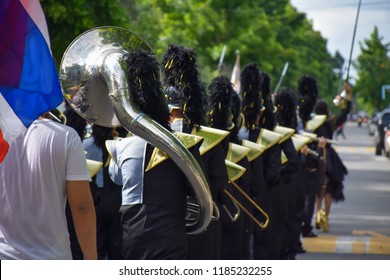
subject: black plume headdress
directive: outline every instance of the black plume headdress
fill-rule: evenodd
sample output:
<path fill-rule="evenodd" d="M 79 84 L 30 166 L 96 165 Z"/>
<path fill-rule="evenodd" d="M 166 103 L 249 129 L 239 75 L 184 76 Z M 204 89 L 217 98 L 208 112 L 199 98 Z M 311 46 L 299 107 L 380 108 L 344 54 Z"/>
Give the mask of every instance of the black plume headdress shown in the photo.
<path fill-rule="evenodd" d="M 196 55 L 194 51 L 186 47 L 174 45 L 170 44 L 167 51 L 163 56 L 162 63 L 163 68 L 162 69 L 164 86 L 167 90 L 168 102 L 171 91 L 177 94 L 178 105 L 185 116 L 190 125 L 206 125 L 206 121 L 205 117 L 207 110 L 207 104 L 204 84 L 201 82 L 199 73 L 196 66 Z M 176 91 L 177 92 L 172 91 L 172 86 Z"/>
<path fill-rule="evenodd" d="M 232 121 L 234 125 L 233 129 L 231 130 L 230 137 L 231 141 L 235 143 L 239 144 L 239 137 L 238 135 L 241 128 L 243 124 L 243 115 L 241 112 L 242 108 L 242 104 L 241 99 L 238 93 L 233 89 L 233 92 L 231 104 L 232 116 L 233 116 Z"/>
<path fill-rule="evenodd" d="M 135 104 L 143 112 L 149 115 L 154 120 L 164 127 L 170 130 L 169 121 L 169 112 L 166 100 L 164 95 L 159 77 L 159 65 L 156 59 L 155 55 L 151 54 L 146 51 L 141 49 L 124 55 L 127 69 L 127 80 L 130 93 Z"/>
<path fill-rule="evenodd" d="M 262 72 L 264 73 L 261 73 L 262 80 L 261 89 L 262 96 L 264 103 L 265 110 L 262 115 L 260 119 L 259 126 L 266 129 L 273 130 L 276 125 L 276 123 L 274 113 L 275 109 L 272 98 L 271 94 L 270 85 L 270 77 L 268 73 Z"/>
<path fill-rule="evenodd" d="M 318 94 L 318 89 L 317 84 L 315 79 L 309 76 L 305 75 L 299 79 L 298 84 L 299 101 L 298 103 L 299 111 L 299 115 L 304 125 L 308 120 L 310 120 L 312 111 L 317 100 Z"/>
<path fill-rule="evenodd" d="M 209 115 L 209 125 L 212 127 L 225 130 L 230 130 L 234 124 L 232 122 L 232 117 L 231 102 L 234 91 L 232 82 L 225 76 L 220 76 L 213 79 L 210 84 L 208 88 L 209 92 L 209 106 L 210 110 Z"/>
<path fill-rule="evenodd" d="M 296 99 L 292 90 L 288 89 L 284 89 L 276 95 L 275 100 L 275 106 L 278 108 L 275 115 L 277 123 L 282 126 L 292 128 L 296 130 L 297 128 L 297 117 L 296 110 L 297 104 Z"/>
<path fill-rule="evenodd" d="M 257 125 L 258 115 L 262 107 L 263 101 L 261 95 L 261 78 L 260 71 L 257 64 L 253 63 L 245 66 L 242 70 L 240 77 L 241 85 L 242 109 L 245 119 L 245 127 L 249 129 L 255 129 Z"/>

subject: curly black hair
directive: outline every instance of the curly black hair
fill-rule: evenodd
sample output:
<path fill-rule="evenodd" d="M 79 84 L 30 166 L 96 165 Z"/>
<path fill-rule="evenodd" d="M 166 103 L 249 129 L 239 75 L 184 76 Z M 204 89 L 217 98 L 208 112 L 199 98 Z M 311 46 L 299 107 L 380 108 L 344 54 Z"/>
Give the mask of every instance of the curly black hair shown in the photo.
<path fill-rule="evenodd" d="M 258 116 L 259 111 L 261 110 L 263 101 L 261 95 L 261 76 L 259 68 L 256 63 L 252 63 L 244 66 L 240 75 L 241 84 L 240 93 L 242 100 L 242 112 L 245 118 L 245 127 L 248 129 L 254 129 L 257 125 L 256 123 Z"/>
<path fill-rule="evenodd" d="M 239 136 L 239 132 L 243 124 L 243 120 L 241 112 L 242 108 L 242 104 L 241 99 L 238 93 L 233 89 L 233 93 L 231 103 L 231 107 L 232 117 L 233 115 L 232 121 L 234 125 L 233 129 L 230 132 L 230 139 L 233 143 L 240 144 Z"/>
<path fill-rule="evenodd" d="M 299 80 L 298 83 L 299 103 L 298 101 L 299 111 L 299 115 L 304 125 L 305 125 L 308 120 L 310 120 L 312 111 L 317 100 L 318 94 L 318 89 L 316 81 L 314 78 L 307 75 L 303 75 Z"/>
<path fill-rule="evenodd" d="M 209 114 L 209 122 L 210 126 L 216 128 L 226 130 L 231 128 L 232 120 L 232 112 L 231 107 L 232 97 L 234 93 L 233 85 L 229 79 L 225 76 L 220 76 L 213 79 L 210 84 L 208 88 L 209 94 L 209 106 L 210 110 L 208 116 Z"/>
<path fill-rule="evenodd" d="M 71 127 L 76 130 L 80 138 L 80 139 L 84 139 L 86 132 L 87 121 L 82 117 L 67 103 L 65 103 L 66 105 L 65 110 L 63 113 L 66 118 L 66 125 Z"/>
<path fill-rule="evenodd" d="M 113 138 L 113 133 L 112 135 L 113 128 L 109 127 L 105 127 L 95 124 L 93 124 L 92 128 L 92 132 L 91 134 L 94 140 L 95 145 L 101 149 L 105 147 L 105 141 L 108 140 L 112 140 Z"/>
<path fill-rule="evenodd" d="M 187 47 L 170 44 L 167 51 L 163 54 L 162 63 L 163 83 L 165 88 L 174 87 L 179 92 L 178 96 L 180 100 L 178 104 L 186 119 L 190 126 L 199 125 L 207 125 L 206 116 L 207 110 L 207 98 L 205 85 L 201 80 L 196 64 L 197 60 L 195 52 Z"/>
<path fill-rule="evenodd" d="M 297 130 L 297 113 L 296 115 L 297 102 L 294 91 L 288 88 L 286 88 L 276 95 L 275 100 L 275 106 L 278 108 L 275 115 L 277 123 L 282 126 L 291 128 Z"/>
<path fill-rule="evenodd" d="M 169 119 L 169 112 L 167 104 L 159 77 L 160 68 L 155 56 L 156 55 L 150 53 L 145 50 L 139 49 L 141 50 L 134 51 L 124 55 L 126 66 L 127 81 L 132 98 L 136 106 L 138 106 L 141 111 L 149 115 L 154 120 L 167 129 L 170 130 Z"/>
<path fill-rule="evenodd" d="M 261 89 L 262 96 L 264 103 L 265 110 L 261 116 L 259 123 L 259 126 L 266 129 L 273 130 L 276 125 L 276 122 L 274 112 L 274 106 L 271 94 L 270 83 L 271 85 L 271 79 L 268 73 L 262 72 L 261 75 L 262 80 Z"/>

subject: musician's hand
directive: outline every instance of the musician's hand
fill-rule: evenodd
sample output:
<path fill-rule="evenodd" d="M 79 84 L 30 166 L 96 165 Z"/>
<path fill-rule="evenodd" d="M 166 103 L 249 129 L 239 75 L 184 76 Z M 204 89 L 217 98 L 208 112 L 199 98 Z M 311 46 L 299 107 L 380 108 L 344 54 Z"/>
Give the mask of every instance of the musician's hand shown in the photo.
<path fill-rule="evenodd" d="M 308 155 L 308 149 L 309 149 L 307 145 L 303 146 L 300 150 L 300 153 L 306 156 Z"/>
<path fill-rule="evenodd" d="M 345 82 L 344 85 L 344 89 L 346 92 L 349 99 L 352 97 L 352 93 L 351 88 L 349 84 Z"/>
<path fill-rule="evenodd" d="M 318 146 L 319 148 L 323 148 L 324 149 L 327 143 L 326 138 L 322 137 L 321 136 L 318 140 Z"/>

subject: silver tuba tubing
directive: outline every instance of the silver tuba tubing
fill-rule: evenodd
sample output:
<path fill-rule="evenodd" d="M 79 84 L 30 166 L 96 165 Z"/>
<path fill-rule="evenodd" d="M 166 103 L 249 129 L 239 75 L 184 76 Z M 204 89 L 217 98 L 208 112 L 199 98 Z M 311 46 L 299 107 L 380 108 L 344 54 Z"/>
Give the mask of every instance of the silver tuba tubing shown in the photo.
<path fill-rule="evenodd" d="M 199 205 L 199 217 L 197 221 L 187 226 L 187 234 L 197 234 L 205 230 L 211 220 L 213 208 L 213 204 L 207 178 L 195 158 L 188 150 L 175 136 L 137 108 L 133 103 L 128 87 L 124 69 L 123 56 L 126 52 L 135 50 L 135 46 L 150 49 L 148 45 L 137 35 L 125 29 L 116 27 L 101 27 L 87 31 L 74 40 L 65 53 L 61 62 L 60 70 L 61 86 L 66 99 L 79 115 L 90 121 L 99 125 L 111 127 L 121 125 L 134 134 L 144 139 L 151 144 L 162 150 L 173 160 L 186 176 L 192 187 Z M 101 38 L 105 33 L 107 37 L 122 38 L 123 42 L 110 42 L 105 38 Z M 128 42 L 132 42 L 130 48 Z"/>

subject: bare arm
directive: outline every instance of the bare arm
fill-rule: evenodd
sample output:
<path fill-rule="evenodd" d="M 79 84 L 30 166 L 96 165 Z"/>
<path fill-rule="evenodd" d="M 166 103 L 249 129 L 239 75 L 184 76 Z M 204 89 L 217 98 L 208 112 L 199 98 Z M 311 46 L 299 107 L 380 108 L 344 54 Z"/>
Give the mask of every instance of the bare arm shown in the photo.
<path fill-rule="evenodd" d="M 83 253 L 85 259 L 97 259 L 96 226 L 96 217 L 95 210 L 92 198 L 88 181 L 66 181 L 68 199 L 71 210 L 75 228 L 79 243 Z"/>

